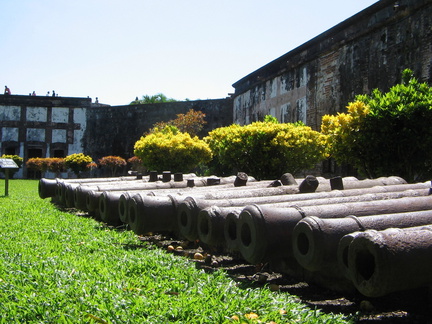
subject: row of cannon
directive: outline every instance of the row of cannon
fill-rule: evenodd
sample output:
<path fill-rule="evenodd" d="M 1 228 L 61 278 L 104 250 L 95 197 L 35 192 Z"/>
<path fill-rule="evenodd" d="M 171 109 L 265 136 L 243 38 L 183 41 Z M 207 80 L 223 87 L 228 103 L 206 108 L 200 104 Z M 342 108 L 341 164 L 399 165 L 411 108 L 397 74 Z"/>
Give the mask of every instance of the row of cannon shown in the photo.
<path fill-rule="evenodd" d="M 216 247 L 234 255 L 238 255 L 251 264 L 269 263 L 275 270 L 333 290 L 348 292 L 358 291 L 367 297 L 379 297 L 397 291 L 429 286 L 432 281 L 432 205 L 431 186 L 429 182 L 409 184 L 400 177 L 390 177 L 360 180 L 352 177 L 326 179 L 321 177 L 308 176 L 303 179 L 296 179 L 288 173 L 275 181 L 258 181 L 244 173 L 229 177 L 198 177 L 194 174 L 175 174 L 173 180 L 170 172 L 164 172 L 161 176 L 153 173 L 146 177 L 138 178 L 134 176 L 98 179 L 41 179 L 39 183 L 39 197 L 44 198 L 52 197 L 52 201 L 64 207 L 80 209 L 111 225 L 127 224 L 138 236 L 153 233 L 165 233 L 191 241 L 198 241 L 204 246 Z"/>

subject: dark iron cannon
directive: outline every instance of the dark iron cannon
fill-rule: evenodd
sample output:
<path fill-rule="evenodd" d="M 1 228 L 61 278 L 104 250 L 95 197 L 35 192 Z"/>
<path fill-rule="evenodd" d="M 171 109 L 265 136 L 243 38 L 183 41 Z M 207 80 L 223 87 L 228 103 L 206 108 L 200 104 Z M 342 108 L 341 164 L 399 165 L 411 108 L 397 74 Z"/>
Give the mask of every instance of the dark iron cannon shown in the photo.
<path fill-rule="evenodd" d="M 145 234 L 151 232 L 175 232 L 177 229 L 176 212 L 178 201 L 175 196 L 149 196 L 139 193 L 132 196 L 128 201 L 128 212 L 127 219 L 131 229 L 135 233 L 139 235 Z"/>
<path fill-rule="evenodd" d="M 342 237 L 353 232 L 362 231 L 369 229 L 382 230 L 391 227 L 396 227 L 403 228 L 423 225 L 432 224 L 432 210 L 404 213 L 387 214 L 357 217 L 352 215 L 342 218 L 338 218 L 326 219 L 313 216 L 309 216 L 299 221 L 293 230 L 292 239 L 293 253 L 298 263 L 306 269 L 312 271 L 320 271 L 332 276 L 341 278 L 345 278 L 344 274 L 339 267 L 338 262 L 338 246 Z"/>
<path fill-rule="evenodd" d="M 213 200 L 209 199 L 205 200 L 193 197 L 187 197 L 179 205 L 178 210 L 179 225 L 179 229 L 183 236 L 192 241 L 198 238 L 197 220 L 199 212 L 207 207 L 216 206 L 220 207 L 241 206 L 245 206 L 253 204 L 262 205 L 274 204 L 277 207 L 305 206 L 331 204 L 339 204 L 347 202 L 376 200 L 391 199 L 410 196 L 428 195 L 429 191 L 429 184 L 419 184 L 418 186 L 428 189 L 409 190 L 394 192 L 379 192 L 382 187 L 376 187 L 376 189 L 354 189 L 343 191 L 336 191 L 317 193 L 310 193 L 294 195 L 260 196 L 249 198 L 245 197 L 229 199 L 223 199 Z M 364 194 L 370 191 L 379 191 L 376 193 Z M 402 188 L 398 186 L 397 190 Z"/>
<path fill-rule="evenodd" d="M 356 235 L 349 246 L 348 253 L 348 268 L 351 273 L 350 277 L 354 285 L 360 293 L 368 297 L 378 297 L 386 295 L 393 292 L 428 286 L 432 283 L 432 264 L 431 260 L 432 252 L 432 225 L 427 226 L 415 227 L 402 229 L 396 228 L 392 228 L 381 231 L 367 230 Z"/>
<path fill-rule="evenodd" d="M 198 237 L 201 242 L 210 246 L 220 247 L 224 247 L 226 242 L 224 232 L 225 221 L 229 213 L 239 214 L 243 208 L 241 207 L 223 207 L 213 206 L 201 210 L 198 215 L 197 220 L 197 225 Z"/>
<path fill-rule="evenodd" d="M 361 216 L 425 210 L 429 210 L 432 203 L 432 196 L 427 196 L 423 197 L 410 197 L 395 199 L 380 200 L 309 206 L 280 208 L 268 206 L 247 206 L 240 214 L 237 226 L 237 237 L 239 249 L 245 260 L 253 264 L 263 262 L 269 259 L 274 258 L 288 256 L 292 256 L 292 233 L 295 225 L 302 219 L 308 216 L 316 216 L 322 218 L 339 218 L 351 215 Z"/>
<path fill-rule="evenodd" d="M 58 178 L 52 179 L 43 178 L 39 180 L 38 187 L 38 191 L 39 197 L 43 199 L 55 196 L 56 186 L 60 183 L 74 183 L 78 184 L 93 183 L 97 182 L 98 183 L 104 183 L 124 181 L 132 181 L 137 179 L 136 176 L 123 176 L 125 177 L 107 178 L 91 178 L 69 179 L 62 179 Z"/>

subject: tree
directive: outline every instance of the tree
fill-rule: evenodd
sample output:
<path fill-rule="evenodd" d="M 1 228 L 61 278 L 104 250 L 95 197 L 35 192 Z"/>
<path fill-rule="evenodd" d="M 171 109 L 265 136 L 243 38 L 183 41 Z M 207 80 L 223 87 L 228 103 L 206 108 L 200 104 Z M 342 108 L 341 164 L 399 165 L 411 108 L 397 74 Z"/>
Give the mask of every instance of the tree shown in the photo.
<path fill-rule="evenodd" d="M 151 96 L 147 95 L 143 95 L 141 100 L 138 100 L 138 98 L 130 103 L 130 105 L 145 104 L 163 103 L 166 102 L 174 102 L 178 101 L 172 98 L 169 98 L 165 95 L 163 93 L 159 93 Z"/>
<path fill-rule="evenodd" d="M 402 74 L 402 83 L 395 85 L 387 92 L 382 92 L 376 88 L 371 95 L 360 95 L 356 97 L 356 101 L 348 105 L 348 114 L 339 114 L 335 116 L 323 116 L 322 132 L 328 134 L 330 139 L 330 154 L 339 162 L 345 162 L 353 165 L 363 174 L 371 178 L 394 175 L 399 176 L 410 182 L 429 180 L 432 175 L 432 130 L 430 126 L 432 122 L 432 88 L 425 83 L 420 83 L 413 75 L 412 71 L 407 69 Z"/>
<path fill-rule="evenodd" d="M 159 122 L 154 124 L 151 132 L 155 130 L 159 130 L 164 128 L 167 126 L 172 126 L 176 127 L 179 131 L 183 132 L 188 133 L 192 136 L 197 136 L 207 122 L 205 120 L 205 116 L 206 116 L 203 112 L 199 111 L 195 111 L 194 109 L 190 109 L 186 114 L 177 114 L 177 118 L 166 122 Z"/>

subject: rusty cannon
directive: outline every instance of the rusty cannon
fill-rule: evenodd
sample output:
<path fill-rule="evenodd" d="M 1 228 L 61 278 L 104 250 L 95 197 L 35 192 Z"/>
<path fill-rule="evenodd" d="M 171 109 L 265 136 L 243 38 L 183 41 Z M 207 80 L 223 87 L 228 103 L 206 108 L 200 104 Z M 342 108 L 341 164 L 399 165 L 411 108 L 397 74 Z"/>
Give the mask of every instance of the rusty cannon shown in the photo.
<path fill-rule="evenodd" d="M 243 196 L 254 197 L 262 195 L 262 191 L 265 190 L 270 195 L 284 195 L 297 191 L 293 186 L 269 187 L 272 182 L 268 181 L 256 181 L 244 186 L 233 187 L 233 184 L 226 184 L 202 187 L 192 187 L 184 188 L 180 190 L 174 189 L 145 190 L 127 191 L 123 191 L 119 198 L 118 209 L 119 219 L 124 223 L 128 223 L 128 217 L 130 200 L 134 194 L 140 194 L 150 196 L 166 196 L 171 195 L 177 197 L 180 201 L 191 195 L 203 199 L 215 199 L 233 197 L 239 197 Z M 137 211 L 145 210 L 146 206 L 142 206 L 141 202 L 134 202 L 138 207 Z M 143 215 L 146 214 L 144 211 Z"/>
<path fill-rule="evenodd" d="M 293 257 L 292 248 L 292 235 L 295 225 L 302 219 L 308 216 L 316 216 L 322 218 L 339 218 L 351 215 L 362 216 L 414 211 L 425 210 L 429 210 L 432 202 L 432 196 L 425 196 L 423 197 L 409 197 L 394 199 L 378 200 L 358 202 L 297 207 L 286 207 L 262 206 L 256 205 L 248 206 L 240 213 L 237 225 L 237 241 L 239 249 L 244 259 L 250 263 L 255 264 L 267 261 L 273 258 Z"/>
<path fill-rule="evenodd" d="M 294 257 L 301 266 L 310 271 L 312 276 L 314 272 L 320 272 L 322 276 L 329 276 L 337 278 L 345 278 L 344 272 L 339 268 L 338 257 L 338 248 L 341 238 L 350 233 L 371 229 L 382 230 L 392 227 L 404 228 L 430 224 L 432 224 L 432 210 L 377 215 L 358 217 L 352 215 L 342 218 L 321 218 L 313 216 L 309 216 L 299 221 L 295 227 L 292 234 L 292 244 Z"/>
<path fill-rule="evenodd" d="M 138 178 L 135 176 L 123 176 L 125 177 L 107 178 L 103 178 L 71 179 L 62 179 L 58 178 L 52 179 L 43 178 L 39 180 L 38 187 L 38 191 L 39 197 L 43 199 L 55 196 L 56 192 L 56 188 L 59 183 L 70 183 L 81 184 L 98 182 L 99 183 L 104 183 L 126 181 L 132 181 Z"/>
<path fill-rule="evenodd" d="M 364 188 L 338 191 L 336 190 L 329 192 L 309 193 L 294 195 L 270 196 L 265 196 L 250 198 L 243 197 L 239 198 L 214 200 L 210 199 L 205 200 L 193 197 L 187 197 L 178 205 L 178 220 L 180 233 L 187 239 L 192 241 L 198 238 L 198 216 L 200 211 L 208 207 L 215 206 L 221 207 L 240 206 L 245 206 L 253 204 L 262 205 L 273 204 L 278 207 L 302 206 L 332 204 L 339 204 L 347 202 L 376 200 L 391 199 L 412 196 L 424 196 L 429 194 L 429 184 L 423 183 L 411 185 L 400 185 L 384 187 L 384 186 L 365 189 Z M 409 190 L 399 191 L 399 190 L 411 188 L 427 188 L 425 189 Z M 396 192 L 386 192 L 391 187 L 395 187 Z"/>
<path fill-rule="evenodd" d="M 185 220 L 178 219 L 178 206 L 186 197 L 180 194 L 148 195 L 148 192 L 138 192 L 133 195 L 130 193 L 126 192 L 120 196 L 118 210 L 120 219 L 125 220 L 136 234 L 143 234 L 149 232 L 156 232 L 177 231 L 179 222 L 185 227 Z M 245 195 L 251 197 L 258 197 L 267 194 L 275 194 L 282 195 L 291 192 L 296 189 L 290 186 L 273 188 L 245 187 L 228 188 L 201 190 L 195 192 L 194 197 L 241 197 Z M 196 233 L 196 223 L 193 227 Z"/>
<path fill-rule="evenodd" d="M 98 192 L 113 191 L 150 190 L 159 189 L 186 188 L 188 185 L 188 180 L 161 182 L 163 181 L 150 182 L 143 180 L 134 180 L 136 181 L 122 182 L 111 182 L 107 184 L 94 183 L 80 184 L 59 183 L 58 190 L 59 194 L 56 196 L 58 201 L 68 207 L 73 207 L 82 206 L 88 192 L 92 191 L 94 192 Z M 198 178 L 193 180 L 196 186 L 206 186 L 208 179 Z"/>
<path fill-rule="evenodd" d="M 45 198 L 54 197 L 56 193 L 56 188 L 59 184 L 63 183 L 81 185 L 106 185 L 114 183 L 123 183 L 129 181 L 150 182 L 153 175 L 154 181 L 168 177 L 165 173 L 161 176 L 163 177 L 158 177 L 157 172 L 155 176 L 154 172 L 150 172 L 150 176 L 139 176 L 135 175 L 131 176 L 111 177 L 105 178 L 89 178 L 67 179 L 63 179 L 59 178 L 51 179 L 43 178 L 39 180 L 38 187 L 38 191 L 40 198 L 45 199 Z M 193 178 L 198 177 L 193 173 L 186 174 L 174 174 L 174 181 L 180 181 L 184 178 Z M 169 180 L 171 180 L 171 174 L 169 171 Z"/>
<path fill-rule="evenodd" d="M 68 207 L 74 207 L 86 211 L 94 211 L 98 206 L 97 200 L 101 197 L 104 192 L 146 192 L 155 196 L 155 192 L 161 192 L 170 193 L 174 190 L 181 190 L 178 192 L 184 192 L 188 189 L 196 191 L 204 187 L 213 186 L 231 188 L 236 178 L 235 176 L 219 178 L 212 177 L 204 178 L 192 178 L 184 180 L 178 176 L 174 181 L 170 180 L 166 182 L 157 181 L 153 182 L 148 182 L 141 180 L 125 184 L 121 183 L 116 183 L 107 185 L 103 185 L 96 183 L 71 186 L 66 194 L 59 194 L 59 196 L 65 196 L 66 199 L 59 199 Z M 102 204 L 115 198 L 103 199 Z M 195 183 L 191 188 L 189 185 L 191 180 Z M 254 183 L 255 179 L 251 177 L 247 178 Z M 119 195 L 114 193 L 112 196 L 119 197 Z M 110 212 L 113 216 L 115 211 Z M 89 198 L 92 201 L 89 205 Z M 89 206 L 92 208 L 88 209 Z"/>
<path fill-rule="evenodd" d="M 432 282 L 432 264 L 431 260 L 432 250 L 432 225 L 427 226 L 415 227 L 402 229 L 396 228 L 392 228 L 381 231 L 367 230 L 356 235 L 349 246 L 348 253 L 348 266 L 351 273 L 350 277 L 354 285 L 360 293 L 368 297 L 377 297 L 384 296 L 392 292 L 401 291 L 423 287 L 430 286 Z"/>
<path fill-rule="evenodd" d="M 169 196 L 149 196 L 139 193 L 132 196 L 128 201 L 128 206 L 127 204 L 128 211 L 127 220 L 130 227 L 133 232 L 139 235 L 151 232 L 176 232 L 177 228 L 176 215 L 178 200 L 175 196 L 167 195 Z"/>
<path fill-rule="evenodd" d="M 201 209 L 197 217 L 197 225 L 198 237 L 202 243 L 210 246 L 219 247 L 226 247 L 225 230 L 225 223 L 228 215 L 239 215 L 243 208 L 244 207 L 224 207 L 213 206 Z M 232 245 L 229 249 L 233 249 Z M 227 229 L 229 231 L 233 229 Z"/>

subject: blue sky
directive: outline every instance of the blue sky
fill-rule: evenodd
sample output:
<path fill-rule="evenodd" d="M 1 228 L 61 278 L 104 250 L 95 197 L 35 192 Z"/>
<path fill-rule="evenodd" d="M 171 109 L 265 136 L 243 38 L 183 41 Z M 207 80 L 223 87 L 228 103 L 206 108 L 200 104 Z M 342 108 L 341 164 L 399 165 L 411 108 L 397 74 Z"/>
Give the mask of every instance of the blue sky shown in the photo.
<path fill-rule="evenodd" d="M 214 99 L 223 98 L 234 91 L 232 84 L 257 69 L 373 4 L 377 0 L 305 0 L 301 1 L 283 0 L 221 0 L 215 1 L 197 0 L 36 0 L 0 0 L 0 84 L 9 86 L 13 94 L 28 94 L 34 90 L 39 96 L 55 90 L 60 96 L 99 98 L 100 102 L 115 105 L 129 104 L 134 98 L 163 92 L 166 96 L 179 100 Z"/>

